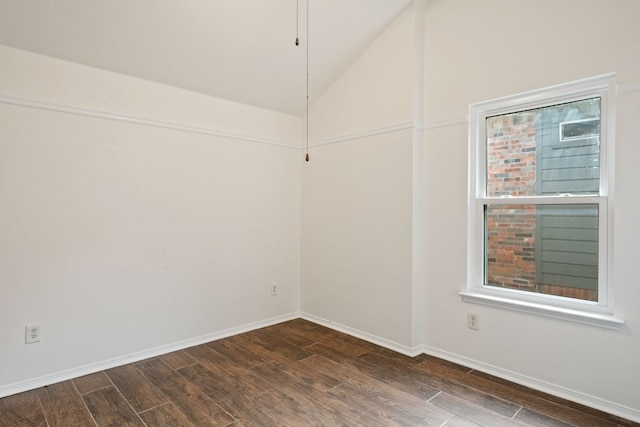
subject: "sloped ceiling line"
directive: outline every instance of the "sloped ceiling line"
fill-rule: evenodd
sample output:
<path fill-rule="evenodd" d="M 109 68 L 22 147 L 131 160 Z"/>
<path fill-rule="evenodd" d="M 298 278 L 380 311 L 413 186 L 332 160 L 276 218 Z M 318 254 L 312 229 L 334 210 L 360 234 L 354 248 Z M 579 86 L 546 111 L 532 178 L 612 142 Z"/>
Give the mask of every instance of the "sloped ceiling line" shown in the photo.
<path fill-rule="evenodd" d="M 43 0 L 24 1 L 9 0 L 0 2 L 0 44 L 114 72 L 186 89 L 199 93 L 302 117 L 305 110 L 304 51 L 294 46 L 296 4 L 294 0 L 185 0 L 169 2 L 150 0 L 58 0 L 54 2 Z M 310 91 L 312 101 L 321 95 L 413 0 L 309 0 L 311 13 L 309 26 L 314 28 L 313 45 L 314 55 L 309 65 L 313 73 Z M 306 13 L 305 2 L 300 2 L 300 17 Z M 299 31 L 304 35 L 306 23 L 301 19 Z"/>

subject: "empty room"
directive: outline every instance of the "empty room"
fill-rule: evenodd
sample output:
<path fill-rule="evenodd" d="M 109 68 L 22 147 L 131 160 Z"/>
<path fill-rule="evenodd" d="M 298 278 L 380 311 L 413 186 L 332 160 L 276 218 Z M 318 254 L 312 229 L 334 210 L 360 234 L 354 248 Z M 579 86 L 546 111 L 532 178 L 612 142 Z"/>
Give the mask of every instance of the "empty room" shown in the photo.
<path fill-rule="evenodd" d="M 635 125 L 640 116 L 640 2 L 633 0 L 188 0 L 159 2 L 148 0 L 0 0 L 0 426 L 413 425 L 440 426 L 631 426 L 640 423 L 640 295 L 636 273 L 640 236 L 640 134 Z"/>

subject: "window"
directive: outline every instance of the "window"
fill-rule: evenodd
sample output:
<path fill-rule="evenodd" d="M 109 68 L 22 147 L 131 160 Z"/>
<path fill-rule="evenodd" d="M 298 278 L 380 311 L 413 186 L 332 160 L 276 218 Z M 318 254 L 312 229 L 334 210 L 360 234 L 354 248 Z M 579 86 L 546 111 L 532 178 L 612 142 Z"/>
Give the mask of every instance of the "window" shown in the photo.
<path fill-rule="evenodd" d="M 515 96 L 470 105 L 469 234 L 467 291 L 460 293 L 465 301 L 487 304 L 613 328 L 619 327 L 622 321 L 612 316 L 611 250 L 612 190 L 614 75 L 608 75 Z"/>

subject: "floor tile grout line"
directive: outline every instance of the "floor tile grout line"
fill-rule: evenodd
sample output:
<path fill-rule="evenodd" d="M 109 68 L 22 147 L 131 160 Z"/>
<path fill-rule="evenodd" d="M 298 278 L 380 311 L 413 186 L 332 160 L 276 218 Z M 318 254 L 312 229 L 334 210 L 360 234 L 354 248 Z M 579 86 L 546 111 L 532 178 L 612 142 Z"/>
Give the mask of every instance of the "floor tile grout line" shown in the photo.
<path fill-rule="evenodd" d="M 160 358 L 157 359 L 163 363 L 181 377 L 184 378 L 191 384 L 199 390 L 202 394 L 210 399 L 212 403 L 222 410 L 225 413 L 230 416 L 233 421 L 226 426 L 231 425 L 235 423 L 240 423 L 240 421 L 232 414 L 223 407 L 198 384 L 191 381 L 184 376 L 179 370 L 189 366 L 198 365 L 203 366 L 200 360 L 196 357 L 191 354 L 187 351 L 187 353 L 195 362 L 192 364 L 182 367 L 178 369 L 173 367 L 168 363 Z M 159 390 L 178 411 L 185 416 L 185 419 L 189 420 L 188 416 L 180 408 L 175 405 L 171 399 Z M 216 350 L 209 347 L 211 350 L 215 351 Z M 150 383 L 152 382 L 145 376 Z M 145 375 L 142 373 L 143 377 Z M 209 343 L 205 343 L 205 345 Z"/>
<path fill-rule="evenodd" d="M 436 394 L 425 401 L 427 403 L 431 403 L 431 399 L 432 400 L 441 394 L 445 392 L 442 392 L 444 391 L 438 390 L 438 394 L 437 392 Z"/>
<path fill-rule="evenodd" d="M 47 426 L 47 427 L 51 427 L 49 422 L 47 418 L 46 412 L 44 411 L 44 407 L 40 398 L 39 394 L 36 392 L 34 392 L 34 396 L 36 397 L 39 407 L 44 419 Z"/>
<path fill-rule="evenodd" d="M 139 414 L 135 409 L 133 406 L 120 390 L 113 382 L 110 378 L 109 378 L 113 385 L 113 386 L 118 393 L 130 408 L 137 418 L 141 421 L 144 426 L 148 426 L 147 425 L 144 421 L 139 415 Z"/>
<path fill-rule="evenodd" d="M 90 411 L 86 402 L 75 383 L 75 381 L 71 380 L 70 382 L 73 388 L 78 395 L 86 411 L 89 415 L 93 421 L 96 427 L 99 427 L 98 423 L 92 412 Z M 110 378 L 109 381 L 111 382 Z"/>
<path fill-rule="evenodd" d="M 521 406 L 520 406 L 518 410 L 517 409 L 516 413 L 510 418 L 515 421 L 515 417 L 525 408 Z"/>
<path fill-rule="evenodd" d="M 103 390 L 114 386 L 114 384 L 112 383 L 103 387 L 95 388 L 97 389 L 92 390 L 82 393 L 78 391 L 78 393 L 81 397 L 91 393 Z"/>

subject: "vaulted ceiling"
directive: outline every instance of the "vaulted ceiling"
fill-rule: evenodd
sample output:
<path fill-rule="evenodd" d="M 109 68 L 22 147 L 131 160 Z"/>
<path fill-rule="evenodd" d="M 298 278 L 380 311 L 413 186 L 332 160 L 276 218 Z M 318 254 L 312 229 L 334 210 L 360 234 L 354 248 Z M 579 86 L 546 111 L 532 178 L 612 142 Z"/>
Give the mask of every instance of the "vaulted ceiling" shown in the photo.
<path fill-rule="evenodd" d="M 201 93 L 296 115 L 303 115 L 305 106 L 307 46 L 309 50 L 309 91 L 311 101 L 323 93 L 412 0 L 309 0 L 309 41 L 307 45 L 307 0 L 0 0 L 0 44 L 186 89 Z M 294 46 L 297 32 L 301 41 L 300 47 Z"/>

